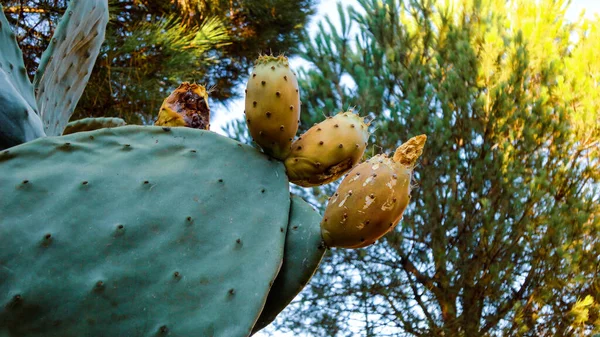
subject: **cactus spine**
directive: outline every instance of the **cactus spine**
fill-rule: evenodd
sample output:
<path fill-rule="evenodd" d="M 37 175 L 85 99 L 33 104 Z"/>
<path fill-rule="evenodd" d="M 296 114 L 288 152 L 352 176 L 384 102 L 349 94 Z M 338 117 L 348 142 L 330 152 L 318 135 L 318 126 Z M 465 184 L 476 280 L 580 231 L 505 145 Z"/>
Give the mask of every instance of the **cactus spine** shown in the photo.
<path fill-rule="evenodd" d="M 347 111 L 328 118 L 312 127 L 292 144 L 292 152 L 284 162 L 291 182 L 304 187 L 322 185 L 338 179 L 354 166 L 361 158 L 366 148 L 369 135 L 368 125 L 364 123 L 363 118 L 351 112 Z"/>
<path fill-rule="evenodd" d="M 260 56 L 256 62 L 252 73 L 247 83 L 245 105 L 246 121 L 251 135 L 257 144 L 268 154 L 280 160 L 285 159 L 289 153 L 292 141 L 297 132 L 300 113 L 300 102 L 297 78 L 290 68 L 286 57 Z"/>
<path fill-rule="evenodd" d="M 322 235 L 326 244 L 331 247 L 358 248 L 370 245 L 394 228 L 400 219 L 410 200 L 411 181 L 413 168 L 416 161 L 422 153 L 426 138 L 424 134 L 411 139 L 399 147 L 392 160 L 384 155 L 377 155 L 355 167 L 346 177 L 339 186 L 337 191 L 330 199 L 321 224 Z"/>

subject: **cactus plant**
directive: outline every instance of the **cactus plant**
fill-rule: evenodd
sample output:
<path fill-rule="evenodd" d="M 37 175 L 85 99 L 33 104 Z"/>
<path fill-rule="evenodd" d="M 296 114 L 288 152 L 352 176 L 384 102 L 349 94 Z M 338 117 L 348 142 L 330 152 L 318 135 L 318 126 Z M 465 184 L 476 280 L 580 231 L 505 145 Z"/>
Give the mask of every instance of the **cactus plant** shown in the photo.
<path fill-rule="evenodd" d="M 73 1 L 36 76 L 37 103 L 33 99 L 30 82 L 1 67 L 0 80 L 8 85 L 0 87 L 0 108 L 0 145 L 8 149 L 0 152 L 0 238 L 0 337 L 77 336 L 188 336 L 247 337 L 269 324 L 307 284 L 320 262 L 327 246 L 363 246 L 351 242 L 365 233 L 319 221 L 320 215 L 302 199 L 289 196 L 289 180 L 301 185 L 318 185 L 334 181 L 353 168 L 364 152 L 369 131 L 361 118 L 349 112 L 342 113 L 315 126 L 293 144 L 308 151 L 289 147 L 295 134 L 300 105 L 296 79 L 283 58 L 266 58 L 265 64 L 272 64 L 263 70 L 255 69 L 259 88 L 249 84 L 248 97 L 263 103 L 247 117 L 266 109 L 274 114 L 255 119 L 253 135 L 266 153 L 204 129 L 210 127 L 206 88 L 185 82 L 164 103 L 155 126 L 124 126 L 121 119 L 86 119 L 65 125 L 84 83 L 104 31 L 106 0 Z M 393 161 L 379 156 L 355 168 L 379 172 L 375 166 L 385 164 L 386 175 L 404 174 L 405 182 L 387 191 L 380 183 L 363 183 L 361 194 L 376 193 L 378 201 L 400 194 L 405 200 L 399 207 L 368 212 L 385 223 L 398 220 L 408 200 L 410 172 L 424 145 L 424 137 L 418 137 L 398 149 Z M 20 54 L 9 48 L 0 50 L 0 61 L 17 64 Z M 340 204 L 332 198 L 325 219 L 339 215 Z M 377 226 L 367 237 L 369 244 L 386 232 Z M 71 31 L 75 32 L 86 52 L 73 47 Z M 41 110 L 48 138 L 36 117 L 37 104 Z M 15 47 L 14 38 L 1 31 L 0 43 L 11 37 L 11 47 Z M 83 72 L 74 70 L 74 62 L 83 62 Z M 344 193 L 348 185 L 343 182 L 337 194 Z M 1 29 L 6 28 L 6 20 L 0 16 Z M 274 87 L 262 85 L 267 78 Z M 52 58 L 55 49 L 62 57 Z M 269 94 L 275 89 L 276 100 Z"/>

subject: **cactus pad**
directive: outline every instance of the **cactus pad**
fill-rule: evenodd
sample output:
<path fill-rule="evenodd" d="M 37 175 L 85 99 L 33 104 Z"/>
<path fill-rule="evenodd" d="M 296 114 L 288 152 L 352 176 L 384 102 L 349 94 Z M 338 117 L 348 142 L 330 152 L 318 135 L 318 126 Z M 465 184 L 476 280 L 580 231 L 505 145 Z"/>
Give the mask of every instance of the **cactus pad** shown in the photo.
<path fill-rule="evenodd" d="M 7 148 L 41 137 L 45 136 L 34 96 L 33 86 L 29 80 L 24 64 L 21 50 L 19 48 L 15 37 L 0 5 L 0 124 L 0 150 Z"/>
<path fill-rule="evenodd" d="M 105 31 L 108 20 L 108 5 L 107 0 L 71 0 L 64 15 L 59 24 L 48 47 L 43 54 L 34 81 L 37 103 L 46 134 L 50 136 L 61 135 L 73 112 L 81 96 L 90 76 L 104 39 Z"/>
<path fill-rule="evenodd" d="M 281 266 L 290 206 L 288 183 L 282 163 L 271 159 L 251 147 L 207 131 L 182 128 L 126 126 L 56 137 L 43 138 L 0 152 L 0 235 L 2 242 L 0 253 L 0 334 L 14 337 L 61 336 L 204 336 L 225 337 L 248 336 L 264 305 L 269 290 Z"/>
<path fill-rule="evenodd" d="M 287 235 L 286 237 L 284 259 L 281 269 L 270 292 L 264 309 L 253 330 L 256 332 L 271 323 L 277 316 L 300 292 L 309 281 L 315 272 L 327 249 L 322 240 L 320 227 L 321 215 L 301 198 L 293 196 Z"/>

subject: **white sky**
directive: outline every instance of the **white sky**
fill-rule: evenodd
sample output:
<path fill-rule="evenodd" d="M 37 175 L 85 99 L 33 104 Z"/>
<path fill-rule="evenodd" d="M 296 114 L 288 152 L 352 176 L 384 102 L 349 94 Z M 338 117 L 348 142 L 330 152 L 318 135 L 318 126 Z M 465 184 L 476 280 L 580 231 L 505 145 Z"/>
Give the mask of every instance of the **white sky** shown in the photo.
<path fill-rule="evenodd" d="M 233 119 L 239 119 L 243 118 L 244 102 L 243 98 L 229 103 L 228 108 L 220 107 L 213 107 L 213 114 L 214 116 L 211 122 L 211 129 L 224 135 L 226 134 L 220 129 L 228 122 Z M 585 10 L 585 17 L 592 18 L 596 15 L 600 15 L 600 0 L 572 0 L 567 13 L 567 18 L 572 21 L 576 20 L 581 12 Z M 337 13 L 337 0 L 321 0 L 317 8 L 317 14 L 313 18 L 309 24 L 309 30 L 316 31 L 317 23 L 327 15 L 331 17 L 333 22 L 339 21 Z M 292 68 L 297 68 L 306 64 L 297 59 L 290 60 Z M 272 337 L 311 337 L 309 336 L 295 336 L 291 334 L 275 333 Z M 357 0 L 343 0 L 344 5 L 358 6 Z M 254 337 L 269 337 L 267 333 L 258 332 Z M 241 92 L 245 89 L 241 86 L 238 90 Z"/>

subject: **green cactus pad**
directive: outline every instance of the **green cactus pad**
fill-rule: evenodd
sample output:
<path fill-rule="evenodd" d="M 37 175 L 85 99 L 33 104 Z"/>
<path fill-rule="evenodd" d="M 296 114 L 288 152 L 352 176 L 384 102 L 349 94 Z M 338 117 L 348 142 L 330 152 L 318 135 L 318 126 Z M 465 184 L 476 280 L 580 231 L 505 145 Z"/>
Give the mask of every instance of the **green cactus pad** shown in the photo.
<path fill-rule="evenodd" d="M 81 132 L 96 130 L 104 128 L 117 127 L 126 125 L 125 121 L 120 118 L 103 117 L 99 118 L 87 118 L 67 123 L 62 135 L 66 135 L 74 133 Z"/>
<path fill-rule="evenodd" d="M 248 336 L 259 316 L 281 264 L 290 208 L 289 185 L 282 162 L 271 159 L 250 147 L 208 131 L 183 128 L 125 126 L 57 137 L 43 138 L 0 152 L 0 239 L 0 333 L 13 337 L 61 336 L 204 336 L 225 337 Z"/>
<path fill-rule="evenodd" d="M 268 297 L 262 313 L 254 328 L 253 333 L 260 330 L 272 322 L 276 317 L 300 292 L 308 282 L 315 272 L 323 257 L 326 250 L 321 238 L 321 231 L 320 227 L 321 215 L 301 198 L 293 196 L 285 245 L 283 264 Z"/>
<path fill-rule="evenodd" d="M 43 54 L 34 82 L 39 113 L 42 118 L 45 132 L 50 136 L 61 135 L 81 96 L 90 76 L 104 38 L 109 15 L 107 0 L 71 0 L 65 14 L 61 20 L 47 49 Z"/>
<path fill-rule="evenodd" d="M 0 121 L 0 150 L 10 147 L 41 137 L 45 136 L 40 118 L 37 113 L 37 107 L 34 95 L 33 87 L 27 76 L 27 72 L 24 65 L 22 54 L 15 37 L 0 5 Z"/>

